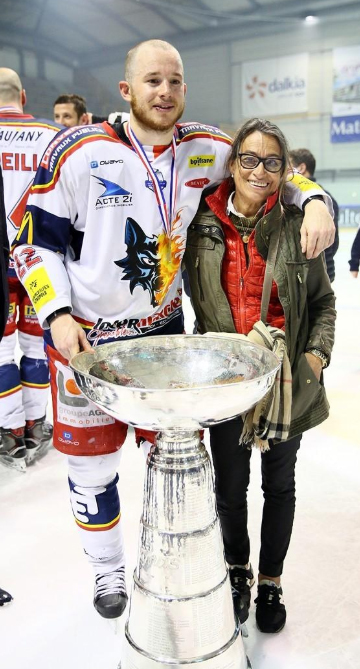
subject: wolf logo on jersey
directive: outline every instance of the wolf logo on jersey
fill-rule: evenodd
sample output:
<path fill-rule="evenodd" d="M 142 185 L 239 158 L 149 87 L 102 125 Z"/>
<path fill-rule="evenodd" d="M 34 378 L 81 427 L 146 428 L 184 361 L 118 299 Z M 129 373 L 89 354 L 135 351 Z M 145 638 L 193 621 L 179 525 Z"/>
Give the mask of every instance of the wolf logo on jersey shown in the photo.
<path fill-rule="evenodd" d="M 131 218 L 127 218 L 125 229 L 125 242 L 127 245 L 127 256 L 121 260 L 115 261 L 116 265 L 124 269 L 124 275 L 121 280 L 130 280 L 130 291 L 132 295 L 136 286 L 141 286 L 144 290 L 148 290 L 150 294 L 152 306 L 156 306 L 157 302 L 155 294 L 160 288 L 159 262 L 158 251 L 158 241 L 156 236 L 147 237 L 135 220 Z"/>

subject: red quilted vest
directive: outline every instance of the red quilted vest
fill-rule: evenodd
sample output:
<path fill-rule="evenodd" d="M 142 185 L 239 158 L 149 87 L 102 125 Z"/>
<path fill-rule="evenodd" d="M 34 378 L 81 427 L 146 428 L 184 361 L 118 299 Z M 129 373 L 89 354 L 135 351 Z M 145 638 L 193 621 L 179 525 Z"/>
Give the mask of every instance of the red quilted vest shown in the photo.
<path fill-rule="evenodd" d="M 230 181 L 224 181 L 215 192 L 207 197 L 206 201 L 210 208 L 221 221 L 225 237 L 225 251 L 222 268 L 222 284 L 229 302 L 236 331 L 243 334 L 248 334 L 256 321 L 260 320 L 262 289 L 264 278 L 266 263 L 257 250 L 255 243 L 255 232 L 251 233 L 248 244 L 248 262 L 245 254 L 244 245 L 239 233 L 226 213 L 228 199 L 230 192 Z M 278 297 L 277 285 L 273 282 L 267 318 L 267 323 L 278 328 L 283 328 L 285 323 L 284 313 Z M 276 201 L 275 197 L 269 197 L 267 201 L 265 211 L 269 212 Z"/>

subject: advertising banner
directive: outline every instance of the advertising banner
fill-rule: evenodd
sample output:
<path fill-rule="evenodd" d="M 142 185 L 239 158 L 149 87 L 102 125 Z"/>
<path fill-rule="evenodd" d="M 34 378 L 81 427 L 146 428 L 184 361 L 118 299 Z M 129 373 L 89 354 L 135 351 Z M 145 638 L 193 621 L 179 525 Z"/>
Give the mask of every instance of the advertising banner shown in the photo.
<path fill-rule="evenodd" d="M 331 129 L 331 142 L 335 143 L 346 142 L 360 142 L 360 45 L 348 47 L 341 48 L 333 50 L 333 95 Z"/>
<path fill-rule="evenodd" d="M 307 92 L 308 84 L 308 53 L 291 56 L 262 60 L 243 62 L 242 67 L 242 114 L 247 117 L 258 116 L 267 118 L 272 115 L 280 115 L 304 112 L 308 110 Z"/>

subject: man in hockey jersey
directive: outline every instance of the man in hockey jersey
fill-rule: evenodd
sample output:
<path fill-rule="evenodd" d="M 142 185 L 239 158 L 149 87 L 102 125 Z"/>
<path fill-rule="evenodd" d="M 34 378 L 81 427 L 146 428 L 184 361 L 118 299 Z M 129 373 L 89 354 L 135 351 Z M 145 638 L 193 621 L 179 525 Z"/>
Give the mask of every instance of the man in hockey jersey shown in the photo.
<path fill-rule="evenodd" d="M 47 359 L 44 350 L 43 333 L 28 295 L 18 280 L 12 262 L 8 271 L 8 279 L 10 299 L 10 309 L 4 337 L 0 345 L 0 462 L 24 472 L 27 464 L 47 448 L 52 435 L 52 428 L 45 420 L 45 416 L 49 387 L 49 375 Z M 7 68 L 0 68 L 0 156 L 3 175 L 8 238 L 11 245 L 18 231 L 24 212 L 28 192 L 43 152 L 60 128 L 51 122 L 22 113 L 27 97 L 16 72 Z M 23 355 L 18 366 L 15 361 L 16 332 Z"/>
<path fill-rule="evenodd" d="M 121 95 L 130 105 L 130 122 L 119 125 L 86 126 L 61 132 L 45 153 L 34 183 L 14 253 L 19 277 L 29 292 L 48 341 L 54 412 L 54 446 L 68 455 L 72 508 L 85 551 L 95 570 L 94 608 L 104 617 L 116 617 L 122 614 L 127 600 L 124 575 L 124 555 L 120 527 L 120 507 L 116 470 L 128 427 L 104 414 L 79 393 L 67 362 L 76 353 L 107 342 L 148 335 L 183 333 L 183 317 L 181 305 L 181 260 L 184 252 L 187 229 L 196 212 L 203 188 L 219 181 L 226 175 L 224 165 L 231 140 L 218 129 L 196 123 L 176 123 L 183 113 L 186 89 L 180 55 L 171 45 L 160 40 L 150 40 L 129 51 L 126 63 L 126 80 L 120 82 Z M 305 209 L 312 208 L 317 222 L 311 231 L 308 218 L 302 241 L 310 257 L 332 241 L 333 222 L 323 203 L 312 200 Z M 315 183 L 304 193 L 293 180 L 289 188 L 290 201 L 300 206 L 310 197 L 323 195 Z M 154 442 L 154 433 L 136 430 L 136 439 Z"/>

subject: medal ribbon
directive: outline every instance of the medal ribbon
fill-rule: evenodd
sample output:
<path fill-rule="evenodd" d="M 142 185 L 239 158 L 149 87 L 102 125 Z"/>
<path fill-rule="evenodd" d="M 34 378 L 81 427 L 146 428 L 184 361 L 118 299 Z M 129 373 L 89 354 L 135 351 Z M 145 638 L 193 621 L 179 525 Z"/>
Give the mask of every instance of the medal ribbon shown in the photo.
<path fill-rule="evenodd" d="M 134 150 L 140 159 L 150 176 L 158 206 L 164 229 L 169 239 L 171 232 L 171 225 L 174 215 L 176 202 L 178 179 L 178 174 L 176 168 L 176 138 L 177 134 L 175 129 L 172 139 L 171 146 L 172 155 L 170 183 L 170 195 L 169 208 L 167 205 L 163 190 L 161 188 L 155 171 L 145 152 L 144 147 L 138 139 L 132 129 L 128 121 L 128 133 L 131 144 Z"/>

